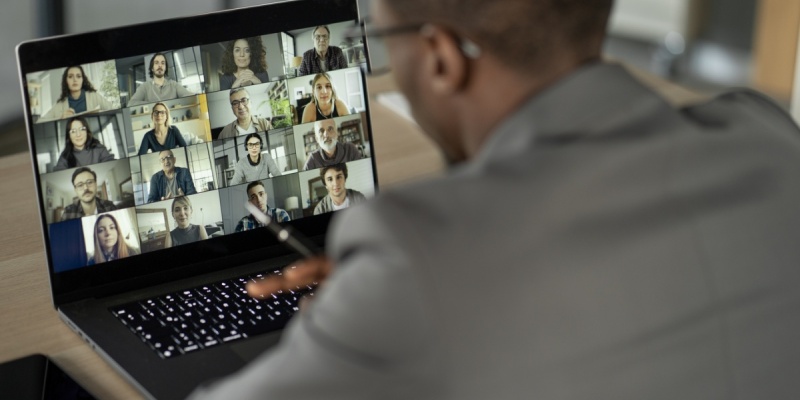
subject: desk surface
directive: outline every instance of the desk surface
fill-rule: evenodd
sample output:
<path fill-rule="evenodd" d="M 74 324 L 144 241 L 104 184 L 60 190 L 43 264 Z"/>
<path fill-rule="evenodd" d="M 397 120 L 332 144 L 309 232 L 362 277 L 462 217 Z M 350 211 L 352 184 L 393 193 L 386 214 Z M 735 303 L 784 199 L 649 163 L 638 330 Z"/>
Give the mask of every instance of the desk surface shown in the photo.
<path fill-rule="evenodd" d="M 0 202 L 4 209 L 0 217 L 0 306 L 0 362 L 35 353 L 41 353 L 49 356 L 96 396 L 105 399 L 130 399 L 141 398 L 138 392 L 117 373 L 59 319 L 51 303 L 42 239 L 35 199 L 29 153 L 20 153 L 0 158 L 0 176 L 6 189 L 0 195 Z M 385 188 L 438 173 L 443 169 L 442 159 L 430 140 L 423 136 L 418 127 L 390 111 L 376 101 L 371 102 L 375 154 L 379 183 Z M 670 102 L 677 104 L 698 99 L 696 95 L 644 75 L 640 76 L 646 83 L 655 84 Z M 370 96 L 392 89 L 391 77 L 368 80 Z"/>

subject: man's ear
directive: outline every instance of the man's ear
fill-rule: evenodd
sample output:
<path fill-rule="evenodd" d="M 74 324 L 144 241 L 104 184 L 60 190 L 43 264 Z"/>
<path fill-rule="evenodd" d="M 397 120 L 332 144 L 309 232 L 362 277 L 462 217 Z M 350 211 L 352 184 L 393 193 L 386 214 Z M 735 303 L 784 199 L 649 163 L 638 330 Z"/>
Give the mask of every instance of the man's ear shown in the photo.
<path fill-rule="evenodd" d="M 420 33 L 425 44 L 426 53 L 424 59 L 425 72 L 429 75 L 431 88 L 439 94 L 449 94 L 457 92 L 465 86 L 468 76 L 468 61 L 461 50 L 457 37 L 450 32 L 434 25 L 427 24 L 421 28 Z"/>

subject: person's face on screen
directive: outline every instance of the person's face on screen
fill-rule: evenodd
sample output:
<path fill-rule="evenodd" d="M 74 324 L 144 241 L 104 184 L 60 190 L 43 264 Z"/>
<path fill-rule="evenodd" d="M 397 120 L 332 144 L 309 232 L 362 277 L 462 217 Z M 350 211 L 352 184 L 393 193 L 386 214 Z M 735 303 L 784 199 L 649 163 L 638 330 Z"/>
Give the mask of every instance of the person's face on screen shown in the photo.
<path fill-rule="evenodd" d="M 234 42 L 233 52 L 234 62 L 239 69 L 248 69 L 250 64 L 250 56 L 251 58 L 249 43 L 244 39 L 239 39 Z"/>
<path fill-rule="evenodd" d="M 316 82 L 314 88 L 314 95 L 316 100 L 321 104 L 326 104 L 330 103 L 333 95 L 333 91 L 331 82 L 325 77 L 320 77 Z"/>
<path fill-rule="evenodd" d="M 254 137 L 251 137 L 246 144 L 248 153 L 251 159 L 256 159 L 261 151 L 261 141 Z"/>
<path fill-rule="evenodd" d="M 75 176 L 73 183 L 75 192 L 81 202 L 88 203 L 94 201 L 96 192 L 96 183 L 94 175 L 87 171 L 85 171 Z"/>
<path fill-rule="evenodd" d="M 238 120 L 243 121 L 250 119 L 249 104 L 249 93 L 245 90 L 241 90 L 230 96 L 231 107 L 234 114 Z"/>
<path fill-rule="evenodd" d="M 172 152 L 168 150 L 169 151 L 163 151 L 159 153 L 159 158 L 163 171 L 168 174 L 174 171 L 175 165 L 175 158 Z"/>
<path fill-rule="evenodd" d="M 346 182 L 343 171 L 338 171 L 332 168 L 326 171 L 324 175 L 324 184 L 329 194 L 334 198 L 338 200 L 343 198 L 346 192 L 345 182 Z"/>
<path fill-rule="evenodd" d="M 178 226 L 185 229 L 189 226 L 192 213 L 192 208 L 187 204 L 183 202 L 175 202 L 172 212 L 175 220 Z"/>
<path fill-rule="evenodd" d="M 162 55 L 157 55 L 154 58 L 152 69 L 153 67 L 153 75 L 157 78 L 164 78 L 166 71 L 166 58 Z"/>
<path fill-rule="evenodd" d="M 116 226 L 111 218 L 101 218 L 97 225 L 97 229 L 96 233 L 100 246 L 107 252 L 111 251 L 116 244 L 118 239 L 118 227 Z"/>
<path fill-rule="evenodd" d="M 165 106 L 158 104 L 153 109 L 152 118 L 155 126 L 162 126 L 166 125 L 167 115 L 167 110 Z"/>
<path fill-rule="evenodd" d="M 312 37 L 314 42 L 314 46 L 317 53 L 326 53 L 329 45 L 330 39 L 330 34 L 328 30 L 324 28 L 320 28 L 312 33 Z"/>
<path fill-rule="evenodd" d="M 67 71 L 66 82 L 70 92 L 76 92 L 80 91 L 83 85 L 83 75 L 80 68 L 73 67 Z"/>
<path fill-rule="evenodd" d="M 85 147 L 87 140 L 87 129 L 80 120 L 73 120 L 68 129 L 70 140 L 75 150 L 81 150 Z"/>
<path fill-rule="evenodd" d="M 268 197 L 263 186 L 261 185 L 256 185 L 248 190 L 248 196 L 249 202 L 260 209 L 261 211 L 266 212 L 267 200 Z"/>
<path fill-rule="evenodd" d="M 316 138 L 319 146 L 327 152 L 329 153 L 334 150 L 338 141 L 338 132 L 334 120 L 328 119 L 315 122 L 314 126 Z"/>

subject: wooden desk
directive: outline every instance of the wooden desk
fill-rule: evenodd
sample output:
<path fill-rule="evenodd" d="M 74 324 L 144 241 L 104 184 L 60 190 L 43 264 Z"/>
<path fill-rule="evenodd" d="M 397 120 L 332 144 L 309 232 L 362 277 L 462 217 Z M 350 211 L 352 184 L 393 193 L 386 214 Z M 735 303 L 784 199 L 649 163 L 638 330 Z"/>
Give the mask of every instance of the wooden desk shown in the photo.
<path fill-rule="evenodd" d="M 80 383 L 97 396 L 104 399 L 132 399 L 141 398 L 138 392 L 130 385 L 59 319 L 52 305 L 42 237 L 36 205 L 32 169 L 28 152 L 0 157 L 0 178 L 5 189 L 0 196 L 0 203 L 3 207 L 0 219 L 0 362 L 39 352 L 51 357 Z M 443 168 L 441 157 L 430 141 L 422 135 L 418 127 L 386 109 L 373 98 L 371 108 L 373 120 L 374 146 L 380 186 L 386 188 L 435 173 Z M 371 96 L 392 88 L 390 77 L 367 81 Z"/>

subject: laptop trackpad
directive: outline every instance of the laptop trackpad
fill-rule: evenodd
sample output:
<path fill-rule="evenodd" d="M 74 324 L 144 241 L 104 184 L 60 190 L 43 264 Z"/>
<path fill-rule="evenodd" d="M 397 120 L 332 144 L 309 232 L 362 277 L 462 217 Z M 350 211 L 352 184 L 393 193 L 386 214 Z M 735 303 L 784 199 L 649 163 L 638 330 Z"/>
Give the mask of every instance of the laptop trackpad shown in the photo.
<path fill-rule="evenodd" d="M 260 355 L 264 352 L 277 344 L 283 331 L 278 331 L 265 334 L 243 341 L 230 344 L 230 349 L 245 362 L 249 362 Z"/>

